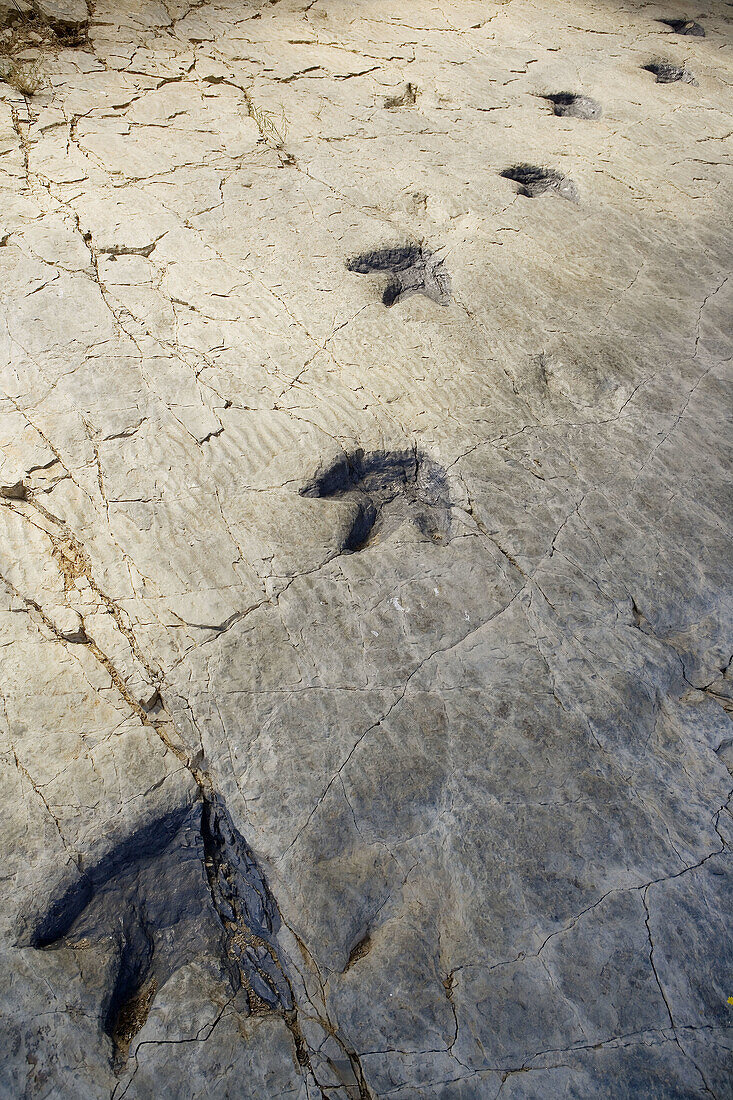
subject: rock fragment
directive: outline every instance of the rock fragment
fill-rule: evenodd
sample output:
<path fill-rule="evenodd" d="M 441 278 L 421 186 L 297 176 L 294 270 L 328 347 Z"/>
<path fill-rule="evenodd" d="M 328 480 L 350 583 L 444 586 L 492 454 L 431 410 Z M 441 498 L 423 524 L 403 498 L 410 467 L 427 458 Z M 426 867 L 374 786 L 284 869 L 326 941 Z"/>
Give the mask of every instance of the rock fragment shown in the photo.
<path fill-rule="evenodd" d="M 62 39 L 71 38 L 76 42 L 85 34 L 89 16 L 86 0 L 33 0 L 33 6 L 39 14 L 56 32 Z"/>
<path fill-rule="evenodd" d="M 0 484 L 0 497 L 13 500 L 25 500 L 27 496 L 27 488 L 22 478 L 5 484 Z"/>

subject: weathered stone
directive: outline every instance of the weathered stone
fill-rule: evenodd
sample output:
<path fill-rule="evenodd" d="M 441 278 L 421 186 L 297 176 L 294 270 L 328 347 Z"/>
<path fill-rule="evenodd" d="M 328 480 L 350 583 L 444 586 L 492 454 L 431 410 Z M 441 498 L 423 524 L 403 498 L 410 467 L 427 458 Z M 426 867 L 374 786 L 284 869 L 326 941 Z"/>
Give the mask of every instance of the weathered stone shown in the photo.
<path fill-rule="evenodd" d="M 85 29 L 89 16 L 89 12 L 86 0 L 32 0 L 34 9 L 57 30 L 64 34 L 73 33 L 79 33 Z"/>

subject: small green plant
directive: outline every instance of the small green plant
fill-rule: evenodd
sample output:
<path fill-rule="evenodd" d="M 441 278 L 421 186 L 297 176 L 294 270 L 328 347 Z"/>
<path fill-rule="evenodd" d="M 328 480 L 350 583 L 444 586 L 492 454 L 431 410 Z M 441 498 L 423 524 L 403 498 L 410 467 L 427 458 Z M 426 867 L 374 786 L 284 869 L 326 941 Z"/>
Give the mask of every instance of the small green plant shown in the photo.
<path fill-rule="evenodd" d="M 287 121 L 283 107 L 280 116 L 255 104 L 248 92 L 244 92 L 244 97 L 249 115 L 255 122 L 263 140 L 272 142 L 276 148 L 280 149 L 284 146 L 287 136 Z"/>
<path fill-rule="evenodd" d="M 43 79 L 39 62 L 17 62 L 11 59 L 0 60 L 0 80 L 20 93 L 25 97 L 31 97 L 39 91 L 43 84 Z"/>

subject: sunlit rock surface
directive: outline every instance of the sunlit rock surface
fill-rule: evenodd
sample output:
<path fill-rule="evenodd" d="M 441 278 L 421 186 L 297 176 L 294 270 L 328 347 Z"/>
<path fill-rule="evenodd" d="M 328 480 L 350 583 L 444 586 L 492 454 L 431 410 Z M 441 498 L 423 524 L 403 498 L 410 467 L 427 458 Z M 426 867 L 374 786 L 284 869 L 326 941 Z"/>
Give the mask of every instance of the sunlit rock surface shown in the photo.
<path fill-rule="evenodd" d="M 731 26 L 723 2 L 699 11 L 677 3 L 307 0 L 198 2 L 22 0 L 0 4 L 0 365 L 0 572 L 2 576 L 2 899 L 0 927 L 0 1093 L 7 1097 L 276 1099 L 726 1097 L 731 1084 L 730 675 L 730 148 Z"/>

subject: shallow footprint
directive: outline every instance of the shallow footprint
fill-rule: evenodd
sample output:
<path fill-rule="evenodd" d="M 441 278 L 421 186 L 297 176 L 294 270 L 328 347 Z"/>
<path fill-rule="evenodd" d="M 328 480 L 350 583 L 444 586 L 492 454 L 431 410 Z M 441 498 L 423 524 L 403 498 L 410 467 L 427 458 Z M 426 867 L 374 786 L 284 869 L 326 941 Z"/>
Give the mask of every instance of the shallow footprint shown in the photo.
<path fill-rule="evenodd" d="M 677 66 L 669 62 L 661 61 L 655 61 L 643 66 L 645 70 L 654 74 L 657 83 L 663 83 L 684 82 L 693 85 L 697 85 L 697 82 L 691 72 L 685 67 Z"/>
<path fill-rule="evenodd" d="M 418 86 L 412 83 L 407 83 L 400 92 L 392 96 L 386 97 L 383 102 L 383 106 L 387 109 L 391 109 L 415 105 L 419 91 Z"/>
<path fill-rule="evenodd" d="M 544 95 L 543 98 L 553 103 L 554 114 L 560 117 L 573 117 L 581 119 L 592 120 L 600 118 L 602 114 L 601 105 L 591 97 L 580 94 L 564 92 Z"/>
<path fill-rule="evenodd" d="M 555 193 L 572 202 L 579 202 L 578 190 L 573 180 L 556 170 L 527 164 L 520 164 L 501 171 L 501 176 L 514 181 L 519 184 L 519 193 L 529 198 L 534 198 L 547 194 Z"/>
<path fill-rule="evenodd" d="M 423 245 L 405 245 L 371 251 L 347 261 L 347 269 L 358 274 L 389 273 L 392 277 L 383 294 L 383 302 L 388 307 L 416 293 L 421 293 L 441 305 L 447 305 L 451 297 L 451 278 L 445 267 L 442 257 Z"/>
<path fill-rule="evenodd" d="M 674 33 L 682 35 L 701 37 L 705 37 L 705 31 L 701 24 L 691 20 L 681 19 L 660 19 L 659 22 L 671 28 Z"/>

